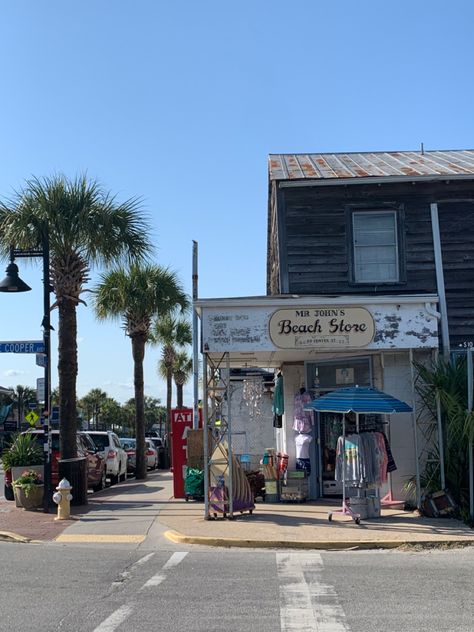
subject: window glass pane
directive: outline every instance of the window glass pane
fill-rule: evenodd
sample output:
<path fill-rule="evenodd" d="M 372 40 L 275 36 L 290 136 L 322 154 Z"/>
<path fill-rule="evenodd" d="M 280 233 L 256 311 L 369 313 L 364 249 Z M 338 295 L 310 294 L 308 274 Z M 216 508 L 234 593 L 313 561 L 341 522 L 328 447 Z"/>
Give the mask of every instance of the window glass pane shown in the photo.
<path fill-rule="evenodd" d="M 357 212 L 353 214 L 354 264 L 354 270 L 355 280 L 359 282 L 393 282 L 398 281 L 398 256 L 395 212 L 388 211 L 386 212 Z"/>
<path fill-rule="evenodd" d="M 396 265 L 377 265 L 377 276 L 374 278 L 374 273 L 375 265 L 362 265 L 357 268 L 356 273 L 356 277 L 358 281 L 375 282 L 386 282 L 393 281 L 396 277 Z"/>
<path fill-rule="evenodd" d="M 355 255 L 356 265 L 362 264 L 379 263 L 388 263 L 395 264 L 396 262 L 394 248 L 386 247 L 362 248 L 357 247 L 355 250 Z"/>

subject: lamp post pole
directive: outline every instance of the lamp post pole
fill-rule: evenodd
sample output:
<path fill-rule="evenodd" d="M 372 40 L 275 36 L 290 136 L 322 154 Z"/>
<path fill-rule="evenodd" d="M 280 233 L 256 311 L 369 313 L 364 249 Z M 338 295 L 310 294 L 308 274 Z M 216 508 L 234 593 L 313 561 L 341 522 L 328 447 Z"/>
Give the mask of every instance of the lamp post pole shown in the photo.
<path fill-rule="evenodd" d="M 51 496 L 51 445 L 50 424 L 51 402 L 51 336 L 50 313 L 50 294 L 51 290 L 50 279 L 49 234 L 46 224 L 42 231 L 42 238 L 41 249 L 17 249 L 12 246 L 10 250 L 10 264 L 7 268 L 7 276 L 0 284 L 0 292 L 24 292 L 32 289 L 18 277 L 18 268 L 14 262 L 16 258 L 42 257 L 43 265 L 43 318 L 42 322 L 44 350 L 44 409 L 43 413 L 44 427 L 44 441 L 43 445 L 44 457 L 44 511 L 49 512 Z"/>
<path fill-rule="evenodd" d="M 50 313 L 50 267 L 49 244 L 49 234 L 46 226 L 43 233 L 42 248 L 43 270 L 43 319 L 42 324 L 45 359 L 44 374 L 44 447 L 44 509 L 45 513 L 49 511 L 50 498 L 52 497 L 51 480 L 51 436 L 50 429 L 51 407 L 51 336 Z"/>

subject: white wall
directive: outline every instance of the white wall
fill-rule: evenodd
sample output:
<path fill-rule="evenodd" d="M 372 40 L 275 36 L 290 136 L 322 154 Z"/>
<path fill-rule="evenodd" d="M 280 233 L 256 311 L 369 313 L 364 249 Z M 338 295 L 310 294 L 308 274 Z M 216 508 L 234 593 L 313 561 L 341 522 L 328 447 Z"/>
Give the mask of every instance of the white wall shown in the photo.
<path fill-rule="evenodd" d="M 248 407 L 243 397 L 243 380 L 231 380 L 231 391 L 232 439 L 233 454 L 238 455 L 248 452 L 251 456 L 250 469 L 258 469 L 260 461 L 266 448 L 275 448 L 275 432 L 273 426 L 272 403 L 272 397 L 271 393 L 264 394 L 260 402 L 260 415 L 254 418 L 250 416 Z M 246 434 L 233 434 L 242 432 Z"/>

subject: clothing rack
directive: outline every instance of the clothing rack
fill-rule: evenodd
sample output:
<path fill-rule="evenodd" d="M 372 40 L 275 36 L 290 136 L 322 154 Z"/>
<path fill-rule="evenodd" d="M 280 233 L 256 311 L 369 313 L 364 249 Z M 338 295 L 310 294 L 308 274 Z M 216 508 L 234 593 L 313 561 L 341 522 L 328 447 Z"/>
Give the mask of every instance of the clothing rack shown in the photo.
<path fill-rule="evenodd" d="M 346 501 L 346 482 L 345 478 L 346 470 L 346 449 L 345 451 L 346 443 L 346 414 L 343 413 L 342 423 L 343 439 L 343 457 L 342 480 L 342 491 L 343 495 L 341 508 L 337 510 L 328 513 L 328 520 L 332 521 L 333 514 L 337 514 L 350 515 L 356 524 L 360 524 L 361 515 L 353 511 Z M 356 427 L 358 430 L 358 415 L 356 415 Z"/>
<path fill-rule="evenodd" d="M 376 415 L 365 416 L 361 419 L 356 413 L 355 430 L 349 429 L 344 413 L 342 428 L 343 432 L 342 437 L 342 490 L 343 496 L 341 509 L 333 512 L 328 512 L 328 520 L 332 520 L 333 513 L 341 513 L 346 515 L 350 515 L 356 524 L 360 524 L 361 515 L 347 501 L 347 487 L 357 489 L 357 496 L 351 498 L 356 498 L 360 500 L 372 497 L 373 495 L 367 493 L 371 486 L 371 482 L 362 481 L 362 474 L 361 469 L 364 457 L 367 458 L 368 455 L 363 453 L 362 447 L 373 447 L 370 443 L 358 441 L 357 446 L 358 453 L 357 458 L 357 463 L 358 473 L 355 479 L 351 479 L 351 484 L 349 484 L 346 478 L 347 468 L 346 443 L 348 435 L 356 434 L 360 437 L 366 433 L 374 434 L 374 441 L 376 441 L 375 436 L 384 432 L 383 427 L 384 421 L 380 420 Z M 379 491 L 378 477 L 374 476 L 376 488 L 376 492 L 375 497 L 378 501 L 372 501 L 378 503 L 380 498 Z M 372 475 L 376 474 L 376 470 L 371 470 Z M 387 470 L 383 470 L 384 474 L 387 474 Z M 385 445 L 388 440 L 385 436 Z M 387 457 L 389 452 L 386 448 Z M 368 462 L 364 464 L 367 466 Z"/>

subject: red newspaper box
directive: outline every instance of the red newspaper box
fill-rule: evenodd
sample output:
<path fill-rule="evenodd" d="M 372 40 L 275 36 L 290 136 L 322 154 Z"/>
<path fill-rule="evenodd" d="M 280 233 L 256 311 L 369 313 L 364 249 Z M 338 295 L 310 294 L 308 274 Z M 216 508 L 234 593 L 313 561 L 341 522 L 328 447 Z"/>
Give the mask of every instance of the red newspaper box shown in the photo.
<path fill-rule="evenodd" d="M 184 484 L 186 472 L 187 456 L 186 448 L 187 440 L 187 430 L 193 427 L 193 409 L 185 408 L 181 409 L 172 409 L 171 414 L 171 442 L 174 498 L 185 498 Z M 202 411 L 199 409 L 199 426 L 202 427 Z"/>

